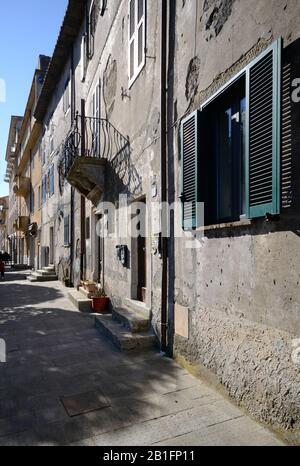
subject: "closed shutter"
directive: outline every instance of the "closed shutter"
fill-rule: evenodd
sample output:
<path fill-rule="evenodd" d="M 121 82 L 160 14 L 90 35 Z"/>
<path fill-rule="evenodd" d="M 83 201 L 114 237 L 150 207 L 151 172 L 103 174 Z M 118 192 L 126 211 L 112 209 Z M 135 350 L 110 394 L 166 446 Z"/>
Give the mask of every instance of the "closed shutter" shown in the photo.
<path fill-rule="evenodd" d="M 197 206 L 199 190 L 198 187 L 198 150 L 199 124 L 200 112 L 196 111 L 183 120 L 181 126 L 181 161 L 182 165 L 181 176 L 181 183 L 182 187 L 181 191 L 182 209 L 182 225 L 184 229 L 196 228 L 198 225 Z"/>
<path fill-rule="evenodd" d="M 54 165 L 52 165 L 50 169 L 50 195 L 53 195 L 54 193 Z"/>
<path fill-rule="evenodd" d="M 246 78 L 247 104 L 247 115 L 246 172 L 246 201 L 248 218 L 263 217 L 266 213 L 275 214 L 280 213 L 280 140 L 281 64 L 281 56 L 282 42 L 280 38 L 268 48 L 247 67 Z"/>
<path fill-rule="evenodd" d="M 64 220 L 64 245 L 67 246 L 69 245 L 70 238 L 69 231 L 69 219 L 70 219 L 69 215 L 65 215 Z"/>

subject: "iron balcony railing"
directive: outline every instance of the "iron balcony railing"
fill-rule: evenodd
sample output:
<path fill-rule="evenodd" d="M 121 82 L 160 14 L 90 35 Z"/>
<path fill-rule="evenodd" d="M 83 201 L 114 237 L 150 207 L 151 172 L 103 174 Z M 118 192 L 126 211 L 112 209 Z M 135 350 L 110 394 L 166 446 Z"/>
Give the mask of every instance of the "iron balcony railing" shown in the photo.
<path fill-rule="evenodd" d="M 77 114 L 74 120 L 73 126 L 62 147 L 61 167 L 64 177 L 67 177 L 76 157 L 83 157 L 105 159 L 112 163 L 120 154 L 128 149 L 129 145 L 129 139 L 125 137 L 106 119 L 83 116 Z"/>

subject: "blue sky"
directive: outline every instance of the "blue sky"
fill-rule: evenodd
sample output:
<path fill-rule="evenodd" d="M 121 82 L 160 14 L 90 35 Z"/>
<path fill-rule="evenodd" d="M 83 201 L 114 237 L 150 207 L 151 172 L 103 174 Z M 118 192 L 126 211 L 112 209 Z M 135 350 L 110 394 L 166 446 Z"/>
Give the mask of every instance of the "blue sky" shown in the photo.
<path fill-rule="evenodd" d="M 39 54 L 52 55 L 57 38 L 67 5 L 67 0 L 11 0 L 9 1 L 1 1 L 0 10 L 0 93 L 1 91 L 1 80 L 5 80 L 6 94 L 6 101 L 2 102 L 0 97 L 0 196 L 8 194 L 8 186 L 3 180 L 6 168 L 5 161 L 5 155 L 8 132 L 11 115 L 23 115 L 29 91 Z"/>

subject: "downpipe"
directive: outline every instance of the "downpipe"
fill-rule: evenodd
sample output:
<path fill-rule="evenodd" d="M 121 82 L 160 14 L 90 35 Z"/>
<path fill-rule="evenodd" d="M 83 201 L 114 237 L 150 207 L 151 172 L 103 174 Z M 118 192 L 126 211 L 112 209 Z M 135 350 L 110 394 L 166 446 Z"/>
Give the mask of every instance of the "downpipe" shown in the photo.
<path fill-rule="evenodd" d="M 162 270 L 161 293 L 161 353 L 167 353 L 167 331 L 168 313 L 167 309 L 168 293 L 168 241 L 166 236 L 167 214 L 165 207 L 167 200 L 167 19 L 168 11 L 167 0 L 161 0 L 161 78 L 161 101 L 160 105 L 161 115 L 161 159 L 160 163 L 161 167 L 161 202 L 164 207 L 161 211 L 162 245 Z"/>

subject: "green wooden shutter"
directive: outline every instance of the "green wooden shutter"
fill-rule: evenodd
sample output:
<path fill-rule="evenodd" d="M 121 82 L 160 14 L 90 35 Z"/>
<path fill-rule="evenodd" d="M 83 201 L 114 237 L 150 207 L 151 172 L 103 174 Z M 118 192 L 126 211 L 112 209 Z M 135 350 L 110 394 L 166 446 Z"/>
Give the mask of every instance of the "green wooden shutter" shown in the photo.
<path fill-rule="evenodd" d="M 280 213 L 280 149 L 281 73 L 281 58 L 282 40 L 278 39 L 247 67 L 246 76 L 247 109 L 246 126 L 246 201 L 248 218 L 263 217 L 266 213 L 275 214 Z"/>
<path fill-rule="evenodd" d="M 182 225 L 184 229 L 196 228 L 198 226 L 197 203 L 199 194 L 198 183 L 198 149 L 199 127 L 199 111 L 197 110 L 182 121 L 181 128 L 181 161 L 182 165 L 181 176 L 181 189 L 182 211 Z"/>

